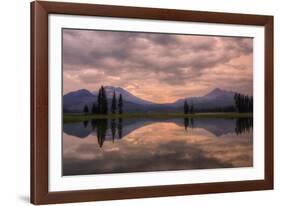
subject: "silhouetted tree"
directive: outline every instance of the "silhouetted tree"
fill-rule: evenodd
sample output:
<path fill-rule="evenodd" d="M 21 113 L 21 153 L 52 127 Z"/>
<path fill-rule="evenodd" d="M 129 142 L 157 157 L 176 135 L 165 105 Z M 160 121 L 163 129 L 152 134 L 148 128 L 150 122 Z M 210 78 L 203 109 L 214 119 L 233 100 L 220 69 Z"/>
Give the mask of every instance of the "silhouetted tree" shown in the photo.
<path fill-rule="evenodd" d="M 196 112 L 204 113 L 205 112 L 233 112 L 237 111 L 236 107 L 234 106 L 230 106 L 222 107 L 216 106 L 218 107 L 204 108 L 196 108 Z"/>
<path fill-rule="evenodd" d="M 193 103 L 192 103 L 189 110 L 189 113 L 193 114 L 194 112 L 194 108 Z"/>
<path fill-rule="evenodd" d="M 114 91 L 112 100 L 111 111 L 114 115 L 116 112 L 117 107 L 116 104 L 117 103 L 116 98 L 115 89 Z"/>
<path fill-rule="evenodd" d="M 188 105 L 186 100 L 185 99 L 184 106 L 184 114 L 188 114 L 189 112 L 189 105 Z"/>
<path fill-rule="evenodd" d="M 92 108 L 92 114 L 97 114 L 98 113 L 98 109 L 95 103 L 94 105 L 93 103 Z"/>
<path fill-rule="evenodd" d="M 101 114 L 106 114 L 108 113 L 108 109 L 107 100 L 106 92 L 103 86 L 101 86 L 100 90 L 99 88 L 98 97 L 98 101 L 97 99 L 98 107 L 98 113 Z"/>
<path fill-rule="evenodd" d="M 101 114 L 102 112 L 102 93 L 101 95 L 102 92 L 100 88 L 98 92 L 97 105 L 97 113 Z"/>
<path fill-rule="evenodd" d="M 235 93 L 234 96 L 235 105 L 238 112 L 253 112 L 253 98 L 251 95 L 251 97 L 247 95 L 243 95 L 239 93 Z"/>
<path fill-rule="evenodd" d="M 119 95 L 118 106 L 119 114 L 122 114 L 123 112 L 123 101 L 122 94 Z"/>
<path fill-rule="evenodd" d="M 102 93 L 102 112 L 103 114 L 107 114 L 108 113 L 108 109 L 107 100 L 106 92 L 103 86 L 101 87 Z"/>
<path fill-rule="evenodd" d="M 89 112 L 89 110 L 88 105 L 85 105 L 83 110 L 84 114 L 88 114 Z"/>

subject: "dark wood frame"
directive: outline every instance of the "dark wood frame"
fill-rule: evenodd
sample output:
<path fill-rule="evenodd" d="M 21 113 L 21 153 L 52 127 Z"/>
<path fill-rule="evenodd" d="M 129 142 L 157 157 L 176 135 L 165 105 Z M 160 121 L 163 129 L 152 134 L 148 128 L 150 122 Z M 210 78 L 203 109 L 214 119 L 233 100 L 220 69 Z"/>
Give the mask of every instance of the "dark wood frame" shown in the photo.
<path fill-rule="evenodd" d="M 31 203 L 36 204 L 63 203 L 71 202 L 90 201 L 153 197 L 183 195 L 211 193 L 229 192 L 259 190 L 273 189 L 274 180 L 273 179 L 273 16 L 224 13 L 206 12 L 162 9 L 113 6 L 86 4 L 47 2 L 36 1 L 31 3 Z M 84 190 L 53 192 L 48 191 L 48 14 L 63 14 L 114 17 L 127 18 L 152 19 L 176 21 L 186 21 L 212 23 L 251 25 L 264 26 L 265 30 L 265 83 L 265 148 L 265 180 L 259 180 L 209 183 L 157 186 L 125 188 Z"/>

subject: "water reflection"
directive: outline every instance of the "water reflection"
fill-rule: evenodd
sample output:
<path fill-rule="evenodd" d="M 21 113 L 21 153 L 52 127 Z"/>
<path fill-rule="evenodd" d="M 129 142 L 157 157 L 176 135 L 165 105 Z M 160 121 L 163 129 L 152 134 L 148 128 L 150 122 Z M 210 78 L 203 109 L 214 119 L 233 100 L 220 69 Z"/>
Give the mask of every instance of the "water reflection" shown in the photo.
<path fill-rule="evenodd" d="M 89 121 L 87 120 L 82 122 L 84 123 L 83 124 L 85 128 L 87 128 Z"/>
<path fill-rule="evenodd" d="M 187 169 L 197 169 L 252 166 L 252 138 L 253 118 L 228 119 L 216 118 L 212 119 L 208 118 L 196 119 L 192 118 L 160 119 L 95 119 L 78 123 L 64 124 L 63 169 L 63 175 L 97 174 L 101 173 L 132 172 Z"/>
<path fill-rule="evenodd" d="M 248 131 L 252 130 L 253 126 L 253 118 L 240 118 L 236 119 L 236 126 L 235 131 L 237 135 L 242 134 L 246 132 L 250 132 Z"/>
<path fill-rule="evenodd" d="M 184 118 L 184 126 L 186 131 L 189 130 L 187 129 L 191 127 L 192 129 L 193 124 L 193 120 L 192 118 L 192 122 L 190 118 Z"/>
<path fill-rule="evenodd" d="M 123 132 L 122 134 L 123 121 L 122 118 L 119 118 L 118 121 L 118 136 L 120 140 L 122 137 Z"/>
<path fill-rule="evenodd" d="M 184 118 L 183 121 L 183 125 L 179 119 L 168 119 L 164 120 L 152 119 L 139 119 L 125 120 L 125 132 L 123 135 L 123 118 L 117 119 L 91 119 L 91 128 L 89 128 L 89 121 L 82 121 L 84 128 L 78 125 L 82 123 L 74 123 L 64 125 L 64 132 L 70 135 L 82 138 L 86 137 L 95 132 L 100 144 L 98 145 L 102 146 L 105 139 L 111 139 L 114 143 L 114 139 L 120 139 L 125 136 L 137 129 L 146 125 L 152 124 L 158 122 L 171 122 L 183 127 L 185 131 L 192 131 L 193 128 L 202 128 L 210 132 L 214 135 L 218 137 L 228 133 L 236 133 L 236 135 L 240 135 L 246 132 L 250 132 L 253 127 L 253 118 L 222 119 L 204 119 Z M 110 129 L 110 131 L 107 130 Z"/>

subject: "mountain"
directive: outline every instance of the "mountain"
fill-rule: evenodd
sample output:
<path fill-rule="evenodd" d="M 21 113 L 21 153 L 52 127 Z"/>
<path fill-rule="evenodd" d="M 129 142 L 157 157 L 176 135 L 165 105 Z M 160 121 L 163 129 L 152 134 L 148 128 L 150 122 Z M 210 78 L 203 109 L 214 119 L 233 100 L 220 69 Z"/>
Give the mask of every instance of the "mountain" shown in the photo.
<path fill-rule="evenodd" d="M 90 109 L 91 108 L 93 104 L 97 102 L 97 100 L 98 92 L 91 92 L 85 89 L 81 89 L 81 90 L 74 91 L 69 93 L 63 96 L 63 108 L 64 112 L 72 113 L 83 112 L 84 105 L 88 105 Z M 103 88 L 105 88 L 107 97 L 108 97 L 108 107 L 110 111 L 111 100 L 112 101 L 113 92 L 115 89 L 117 100 L 120 93 L 121 94 L 122 94 L 123 99 L 124 111 L 127 112 L 150 112 L 149 108 L 155 104 L 137 97 L 125 90 L 119 87 L 113 87 L 107 86 Z"/>
<path fill-rule="evenodd" d="M 74 91 L 67 94 L 63 96 L 63 104 L 64 112 L 78 112 L 83 111 L 84 106 L 92 102 L 96 102 L 97 98 L 98 97 L 92 94 L 92 93 L 85 89 L 81 89 L 81 90 Z"/>
<path fill-rule="evenodd" d="M 223 90 L 218 88 L 215 88 L 215 89 L 208 93 L 208 94 L 198 97 L 192 97 L 180 99 L 173 103 L 174 106 L 178 106 L 183 105 L 185 100 L 186 100 L 188 104 L 193 104 L 197 108 L 203 109 L 207 109 L 219 107 L 227 107 L 234 106 L 234 96 L 235 92 Z"/>
<path fill-rule="evenodd" d="M 196 109 L 204 110 L 216 108 L 220 107 L 221 108 L 230 107 L 234 107 L 234 92 L 224 90 L 217 88 L 205 95 L 197 97 L 193 97 L 183 98 L 176 101 L 172 103 L 160 104 L 154 103 L 140 98 L 132 94 L 124 89 L 119 87 L 105 86 L 105 90 L 108 98 L 108 107 L 110 111 L 110 107 L 114 90 L 117 98 L 122 93 L 124 107 L 123 107 L 125 112 L 141 112 L 146 113 L 151 112 L 155 112 L 159 113 L 164 112 L 181 112 L 183 107 L 185 99 L 190 105 L 193 104 Z M 87 90 L 83 89 L 77 91 L 71 92 L 63 96 L 63 104 L 64 112 L 82 112 L 85 105 L 92 106 L 92 104 L 97 102 L 97 92 L 91 92 Z"/>
<path fill-rule="evenodd" d="M 108 98 L 111 99 L 112 99 L 114 91 L 115 91 L 116 95 L 116 97 L 119 97 L 120 94 L 122 94 L 123 99 L 129 102 L 130 102 L 143 105 L 151 105 L 155 103 L 148 101 L 147 101 L 135 96 L 129 92 L 120 87 L 104 86 Z M 97 96 L 98 94 L 98 92 L 96 91 L 93 92 L 93 94 Z"/>

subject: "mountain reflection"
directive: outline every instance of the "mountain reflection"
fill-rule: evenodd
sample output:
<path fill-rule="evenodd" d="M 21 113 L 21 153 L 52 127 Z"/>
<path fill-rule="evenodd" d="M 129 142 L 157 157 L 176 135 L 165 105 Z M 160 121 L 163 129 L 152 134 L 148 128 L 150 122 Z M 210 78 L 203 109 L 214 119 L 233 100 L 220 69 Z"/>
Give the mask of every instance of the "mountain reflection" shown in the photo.
<path fill-rule="evenodd" d="M 193 129 L 200 128 L 204 129 L 212 134 L 217 137 L 230 133 L 234 133 L 237 135 L 241 135 L 252 130 L 253 126 L 253 118 L 248 118 L 226 119 L 216 118 L 212 119 L 206 118 L 199 119 L 193 118 L 184 118 L 183 121 L 179 118 L 175 119 L 125 119 L 120 118 L 116 119 L 93 119 L 90 121 L 85 121 L 77 123 L 64 124 L 64 132 L 75 137 L 84 138 L 92 134 L 96 136 L 98 141 L 99 146 L 102 147 L 105 140 L 111 140 L 112 142 L 128 135 L 134 131 L 142 127 L 159 122 L 170 122 L 175 124 L 181 127 L 186 131 L 188 136 Z"/>

